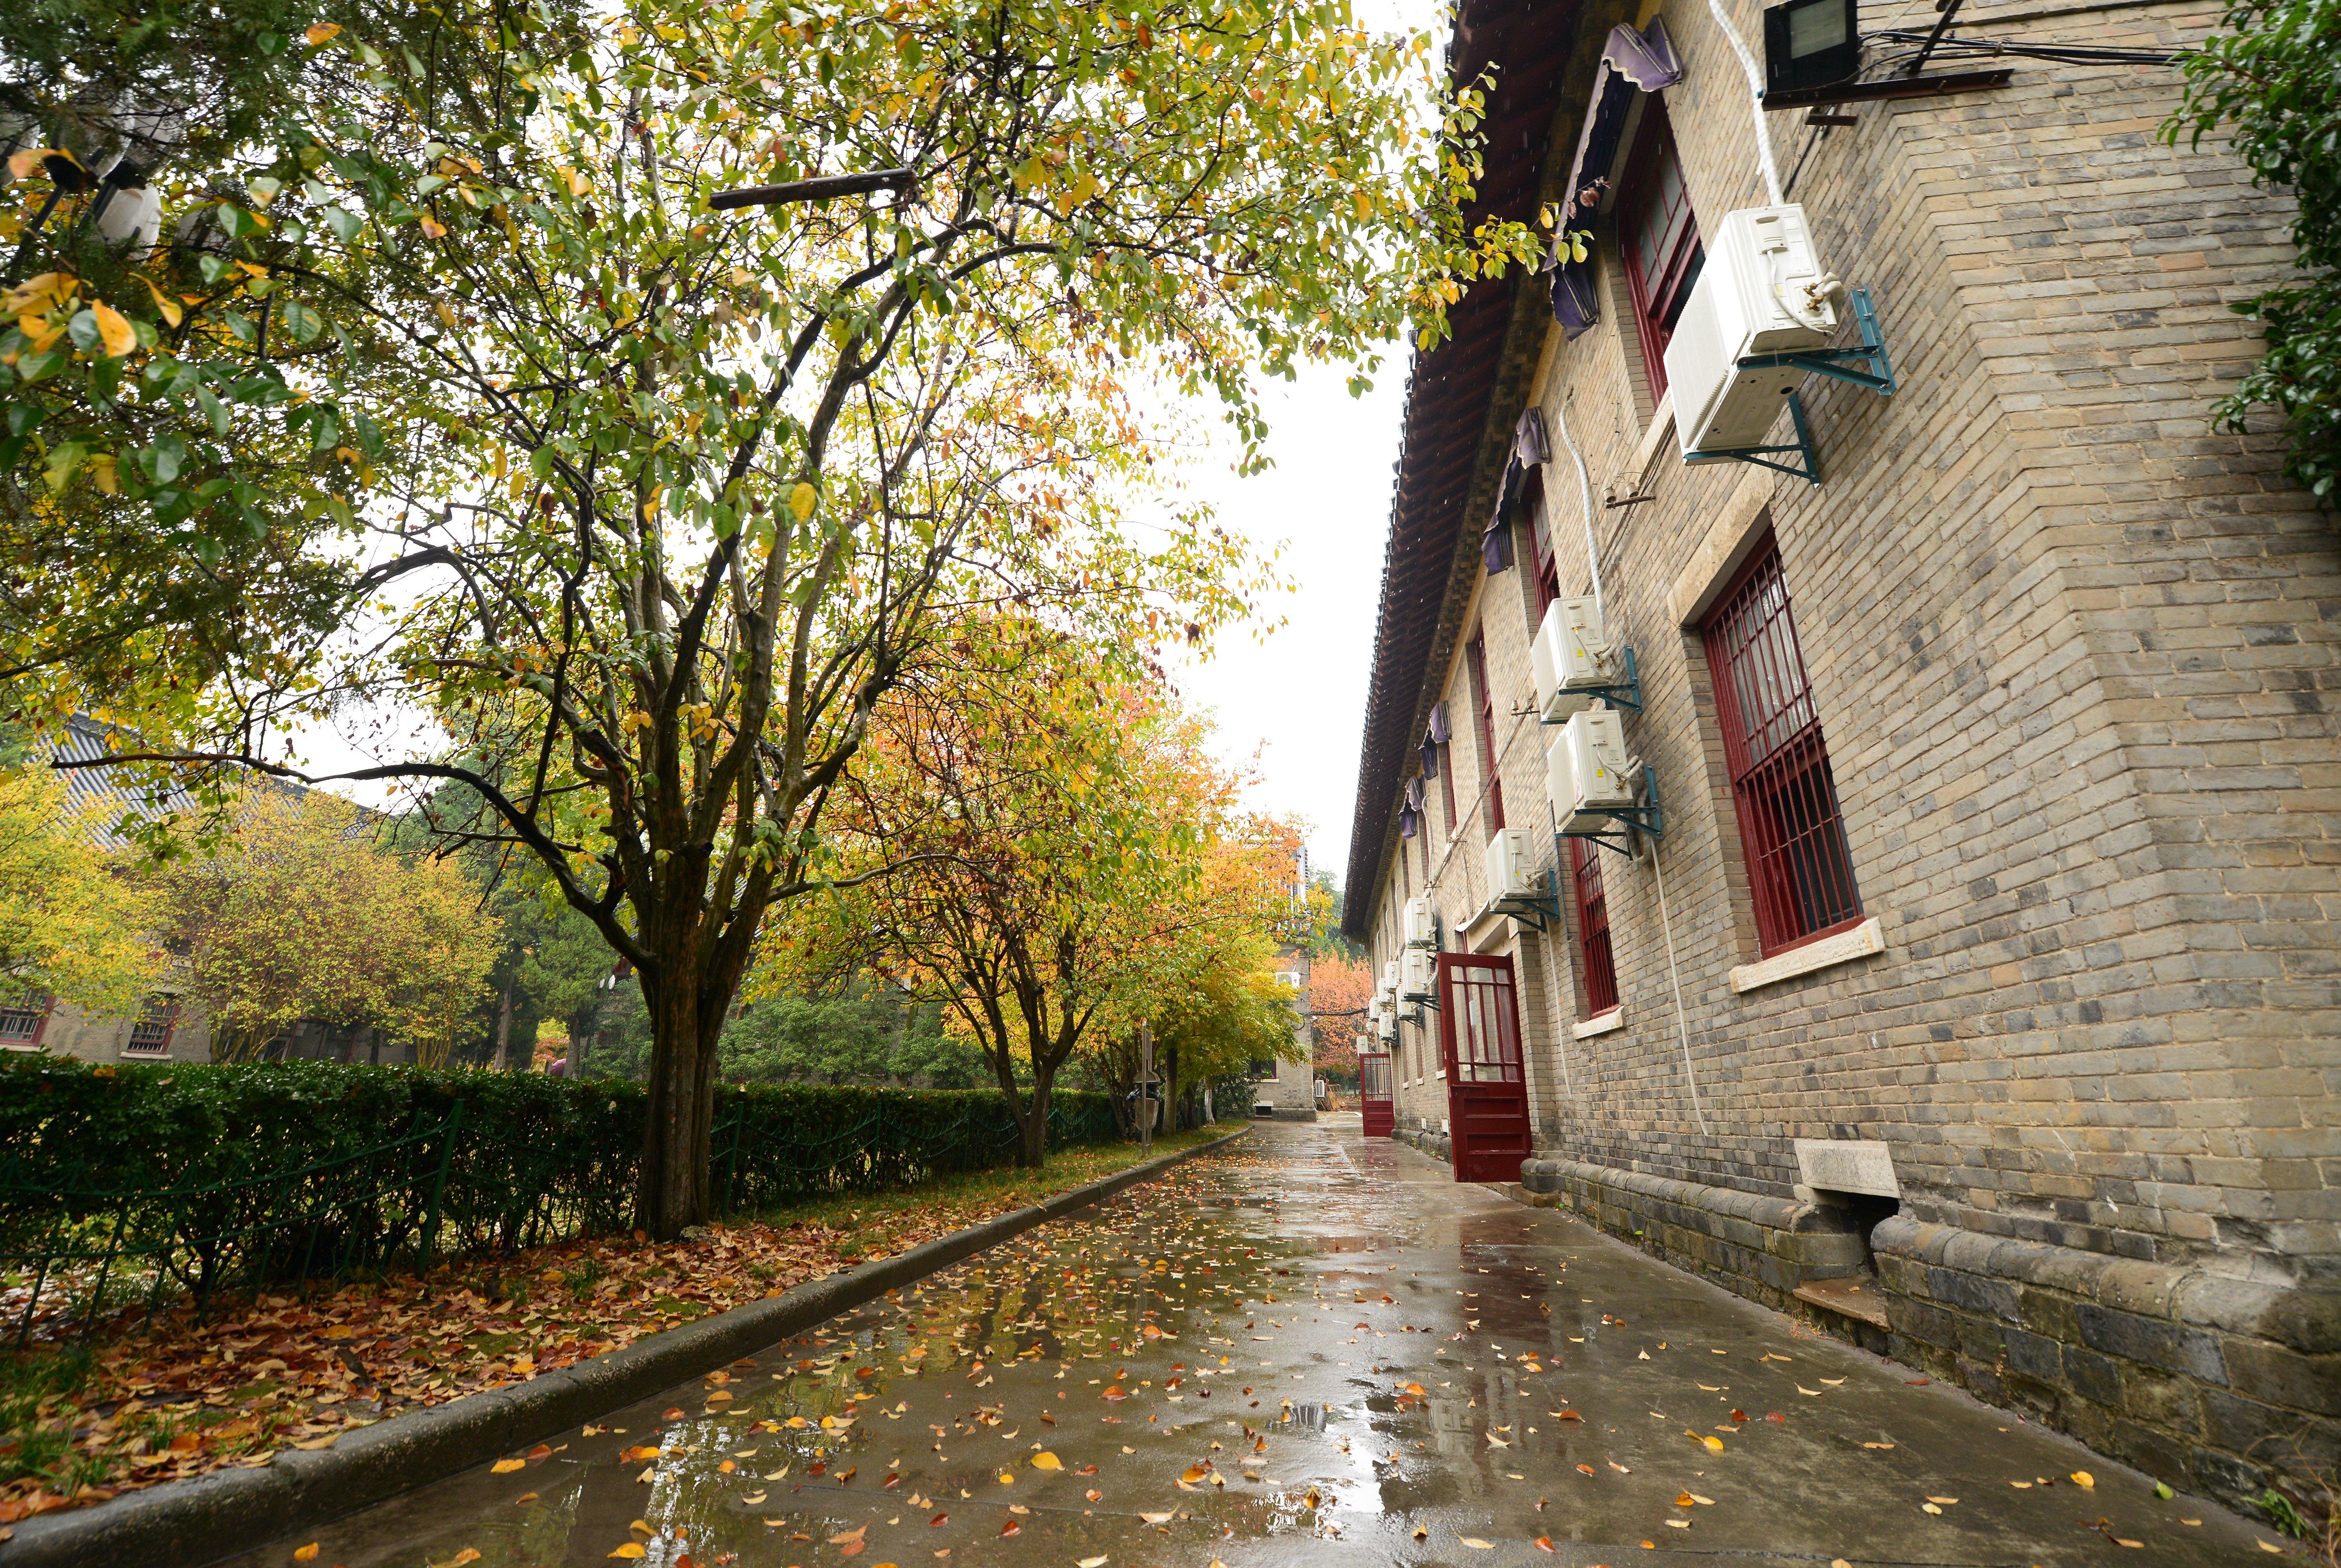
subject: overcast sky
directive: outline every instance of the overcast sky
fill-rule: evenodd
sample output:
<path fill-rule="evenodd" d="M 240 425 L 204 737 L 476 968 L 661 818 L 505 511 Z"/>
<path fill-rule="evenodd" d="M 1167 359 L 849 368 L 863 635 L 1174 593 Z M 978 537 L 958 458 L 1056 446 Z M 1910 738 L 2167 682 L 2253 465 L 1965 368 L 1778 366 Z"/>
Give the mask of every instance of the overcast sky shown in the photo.
<path fill-rule="evenodd" d="M 1213 504 L 1221 524 L 1265 551 L 1284 546 L 1280 571 L 1298 589 L 1277 600 L 1287 623 L 1263 637 L 1246 628 L 1221 637 L 1212 660 L 1176 669 L 1178 685 L 1192 705 L 1211 710 L 1219 720 L 1221 752 L 1231 760 L 1257 759 L 1256 807 L 1306 819 L 1312 867 L 1344 875 L 1405 378 L 1403 349 L 1384 364 L 1371 392 L 1353 401 L 1340 369 L 1309 369 L 1290 387 L 1280 383 L 1267 400 L 1274 469 L 1249 479 L 1237 477 L 1224 454 L 1199 461 L 1188 471 L 1188 491 Z"/>

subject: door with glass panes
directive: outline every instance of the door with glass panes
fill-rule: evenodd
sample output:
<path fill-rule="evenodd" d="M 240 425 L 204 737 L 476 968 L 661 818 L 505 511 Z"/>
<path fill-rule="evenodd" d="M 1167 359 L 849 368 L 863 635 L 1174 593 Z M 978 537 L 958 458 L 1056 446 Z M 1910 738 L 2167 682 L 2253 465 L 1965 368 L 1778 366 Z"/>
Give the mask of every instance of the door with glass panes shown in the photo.
<path fill-rule="evenodd" d="M 1512 1182 L 1519 1181 L 1520 1162 L 1532 1152 L 1513 966 L 1509 956 L 1441 953 L 1438 956 L 1440 1036 L 1448 1087 L 1449 1136 L 1457 1181 Z"/>

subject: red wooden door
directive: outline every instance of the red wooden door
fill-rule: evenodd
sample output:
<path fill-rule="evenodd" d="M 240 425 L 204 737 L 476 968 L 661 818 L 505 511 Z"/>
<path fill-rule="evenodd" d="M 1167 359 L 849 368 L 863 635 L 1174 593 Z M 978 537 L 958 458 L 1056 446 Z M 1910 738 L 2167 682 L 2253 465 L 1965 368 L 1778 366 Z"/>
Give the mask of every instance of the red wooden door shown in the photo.
<path fill-rule="evenodd" d="M 1364 1136 L 1388 1137 L 1394 1133 L 1394 1110 L 1390 1056 L 1386 1052 L 1360 1052 L 1359 1057 L 1360 1099 Z"/>
<path fill-rule="evenodd" d="M 1458 1182 L 1514 1182 L 1519 1179 L 1519 1163 L 1532 1153 L 1513 968 L 1509 957 L 1441 952 L 1439 956 L 1442 1055 L 1448 1080 L 1449 1134 Z"/>

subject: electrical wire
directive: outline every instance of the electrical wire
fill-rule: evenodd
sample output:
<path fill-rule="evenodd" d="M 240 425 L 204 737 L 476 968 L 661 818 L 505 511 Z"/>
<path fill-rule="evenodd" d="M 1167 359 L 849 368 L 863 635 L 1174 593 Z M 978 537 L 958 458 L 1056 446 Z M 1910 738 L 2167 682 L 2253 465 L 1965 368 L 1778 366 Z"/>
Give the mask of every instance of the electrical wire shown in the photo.
<path fill-rule="evenodd" d="M 1968 60 L 2001 57 L 2030 59 L 2069 65 L 2170 65 L 2187 57 L 2192 51 L 2047 43 L 2027 44 L 1960 36 L 1949 32 L 1933 42 L 1931 52 L 1924 51 L 1931 36 L 1928 33 L 1891 28 L 1863 36 L 1863 44 L 1912 46 L 1877 61 L 1878 67 L 1896 65 L 1928 53 L 1929 59 Z"/>
<path fill-rule="evenodd" d="M 1597 620 L 1602 627 L 1604 638 L 1608 635 L 1599 559 L 1599 551 L 1593 525 L 1593 505 L 1588 468 L 1566 424 L 1566 397 L 1555 416 L 1562 442 L 1573 461 L 1579 482 L 1581 504 Z"/>
<path fill-rule="evenodd" d="M 1681 991 L 1659 858 L 1658 841 L 1654 838 L 1649 844 L 1650 861 L 1656 877 L 1665 943 L 1688 1086 L 1695 1116 L 1701 1133 L 1706 1136 L 1709 1131 L 1699 1097 L 1688 1032 L 1687 1017 Z"/>
<path fill-rule="evenodd" d="M 1719 0 L 1708 0 L 1709 11 L 1741 63 L 1749 86 L 1757 147 L 1771 206 L 1785 205 L 1783 190 L 1771 147 L 1763 99 L 1765 89 L 1764 78 L 1750 50 L 1724 11 Z"/>

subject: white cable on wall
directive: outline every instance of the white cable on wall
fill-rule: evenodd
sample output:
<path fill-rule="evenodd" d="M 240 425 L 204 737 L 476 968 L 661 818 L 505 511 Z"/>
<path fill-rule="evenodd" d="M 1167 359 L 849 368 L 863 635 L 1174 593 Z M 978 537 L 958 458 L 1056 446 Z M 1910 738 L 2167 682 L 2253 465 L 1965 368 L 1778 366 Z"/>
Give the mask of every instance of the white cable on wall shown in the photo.
<path fill-rule="evenodd" d="M 1603 609 L 1603 596 L 1592 515 L 1593 508 L 1589 471 L 1583 459 L 1570 434 L 1566 419 L 1566 399 L 1562 404 L 1556 412 L 1556 419 L 1563 443 L 1572 459 L 1579 482 L 1582 515 L 1587 541 L 1597 624 L 1606 629 L 1607 623 Z"/>
<path fill-rule="evenodd" d="M 1750 91 L 1757 148 L 1771 205 L 1778 206 L 1787 203 L 1773 155 L 1762 101 L 1764 82 L 1756 59 L 1723 10 L 1721 0 L 1708 0 L 1708 9 L 1743 65 Z"/>
<path fill-rule="evenodd" d="M 1688 1086 L 1696 1118 L 1702 1135 L 1708 1134 L 1708 1129 L 1700 1102 L 1688 1034 L 1687 1018 L 1679 982 L 1657 842 L 1654 839 L 1649 845 L 1650 860 L 1656 876 L 1665 942 Z"/>

